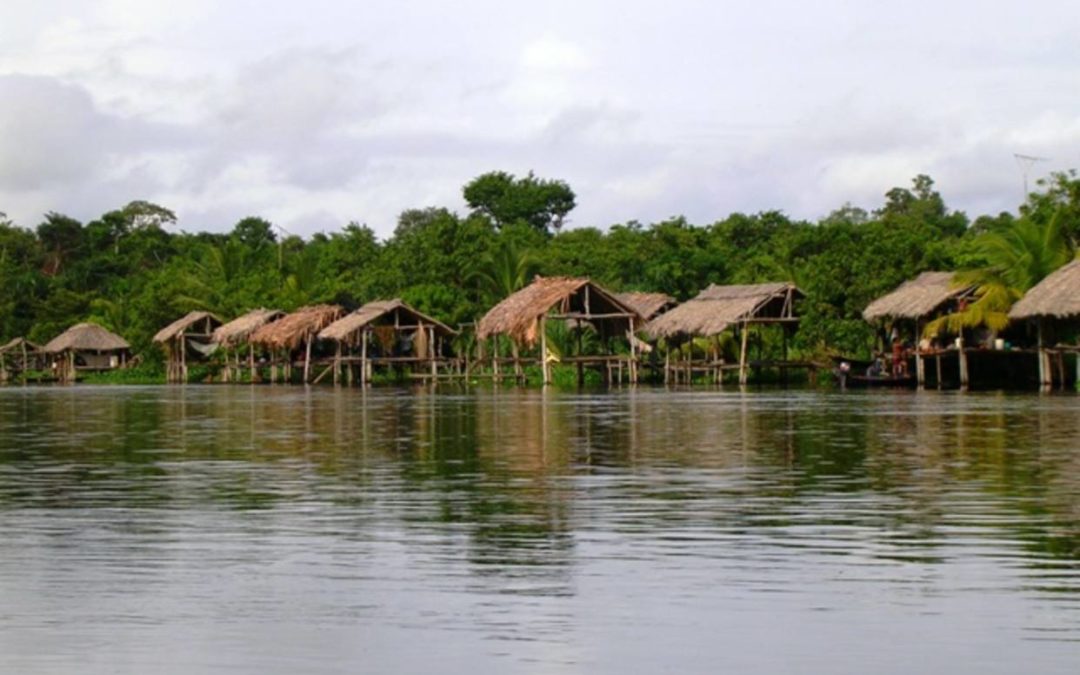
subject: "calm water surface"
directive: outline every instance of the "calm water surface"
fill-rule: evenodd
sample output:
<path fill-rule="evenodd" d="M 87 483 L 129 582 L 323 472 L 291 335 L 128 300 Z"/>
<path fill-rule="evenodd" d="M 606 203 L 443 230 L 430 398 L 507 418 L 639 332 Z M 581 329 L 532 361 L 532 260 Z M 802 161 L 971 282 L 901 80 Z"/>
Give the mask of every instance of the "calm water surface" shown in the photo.
<path fill-rule="evenodd" d="M 374 672 L 563 673 L 1080 673 L 1080 398 L 1074 396 L 914 393 L 840 393 L 627 390 L 583 395 L 519 390 L 428 393 L 418 390 L 222 387 L 0 389 L 0 673 L 341 673 Z"/>

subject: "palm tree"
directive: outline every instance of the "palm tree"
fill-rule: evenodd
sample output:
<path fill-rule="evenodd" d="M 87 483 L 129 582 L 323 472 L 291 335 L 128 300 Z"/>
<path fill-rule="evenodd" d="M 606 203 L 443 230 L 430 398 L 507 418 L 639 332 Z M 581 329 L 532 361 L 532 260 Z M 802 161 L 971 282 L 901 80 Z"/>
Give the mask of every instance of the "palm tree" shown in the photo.
<path fill-rule="evenodd" d="M 1046 276 L 1070 260 L 1074 255 L 1064 234 L 1059 211 L 1046 224 L 1040 224 L 1027 217 L 1021 217 L 1004 228 L 981 235 L 976 241 L 976 250 L 987 262 L 986 267 L 958 272 L 955 278 L 956 286 L 973 286 L 975 299 L 959 311 L 941 317 L 927 324 L 924 334 L 931 338 L 945 331 L 958 334 L 964 329 L 984 326 L 996 334 L 1008 325 L 1008 312 L 1014 302 Z"/>
<path fill-rule="evenodd" d="M 537 270 L 537 263 L 529 252 L 518 249 L 514 243 L 505 239 L 500 239 L 481 261 L 479 265 L 469 276 L 489 301 L 496 302 L 519 290 L 529 283 Z"/>

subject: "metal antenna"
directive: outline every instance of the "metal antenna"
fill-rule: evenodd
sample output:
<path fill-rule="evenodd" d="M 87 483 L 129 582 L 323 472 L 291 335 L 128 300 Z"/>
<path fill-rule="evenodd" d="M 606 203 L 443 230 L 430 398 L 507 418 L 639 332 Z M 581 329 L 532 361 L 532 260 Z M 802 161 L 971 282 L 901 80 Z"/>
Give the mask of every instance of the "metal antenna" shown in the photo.
<path fill-rule="evenodd" d="M 1022 199 L 1026 202 L 1028 195 L 1028 175 L 1031 168 L 1036 162 L 1045 161 L 1049 161 L 1048 158 L 1022 154 L 1014 153 L 1014 157 L 1021 168 L 1023 177 L 1023 194 Z"/>

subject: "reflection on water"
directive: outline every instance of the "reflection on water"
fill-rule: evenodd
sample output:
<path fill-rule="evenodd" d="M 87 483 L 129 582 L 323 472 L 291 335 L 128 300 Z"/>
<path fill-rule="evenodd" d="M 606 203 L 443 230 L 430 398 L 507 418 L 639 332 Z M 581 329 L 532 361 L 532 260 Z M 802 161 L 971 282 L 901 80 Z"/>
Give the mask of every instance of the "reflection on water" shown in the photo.
<path fill-rule="evenodd" d="M 1080 646 L 1080 399 L 1049 397 L 943 393 L 673 392 L 644 389 L 581 395 L 513 390 L 443 392 L 245 387 L 105 388 L 0 389 L 0 672 L 186 673 L 505 672 L 1075 672 Z"/>

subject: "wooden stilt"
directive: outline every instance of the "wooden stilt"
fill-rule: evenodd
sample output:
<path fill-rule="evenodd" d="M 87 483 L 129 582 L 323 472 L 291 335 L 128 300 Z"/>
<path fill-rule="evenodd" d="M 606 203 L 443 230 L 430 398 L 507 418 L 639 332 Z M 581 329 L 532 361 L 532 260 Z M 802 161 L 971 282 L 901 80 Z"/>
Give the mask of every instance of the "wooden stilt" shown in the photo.
<path fill-rule="evenodd" d="M 303 372 L 303 383 L 307 384 L 309 381 L 310 370 L 311 352 L 313 336 L 309 336 L 306 341 L 305 350 L 305 358 Z"/>
<path fill-rule="evenodd" d="M 438 365 L 436 357 L 437 353 L 436 348 L 436 343 L 434 325 L 428 328 L 429 336 L 429 353 L 431 361 L 430 368 L 432 380 L 433 384 L 437 379 L 438 374 L 437 369 Z"/>
<path fill-rule="evenodd" d="M 542 380 L 544 385 L 551 385 L 551 368 L 550 363 L 547 357 L 548 353 L 546 331 L 546 318 L 542 316 L 540 319 L 539 326 L 541 341 Z"/>
<path fill-rule="evenodd" d="M 367 384 L 367 372 L 368 350 L 369 333 L 366 328 L 362 334 L 362 346 L 360 372 L 360 383 L 362 387 Z"/>
<path fill-rule="evenodd" d="M 1040 388 L 1046 389 L 1051 386 L 1051 373 L 1048 367 L 1048 361 L 1044 345 L 1043 322 L 1040 318 L 1037 323 L 1038 359 L 1038 367 Z"/>
<path fill-rule="evenodd" d="M 335 387 L 339 386 L 340 378 L 341 361 L 342 351 L 342 345 L 341 341 L 337 341 L 336 346 L 334 363 L 333 382 Z"/>
<path fill-rule="evenodd" d="M 629 333 L 628 335 L 630 347 L 629 375 L 631 384 L 637 384 L 638 380 L 637 359 L 637 351 L 635 343 L 635 326 L 634 317 L 629 318 Z"/>
<path fill-rule="evenodd" d="M 916 359 L 916 371 L 917 385 L 919 389 L 924 389 L 926 381 L 925 364 L 920 344 L 921 338 L 920 322 L 916 319 L 914 340 Z"/>
<path fill-rule="evenodd" d="M 960 388 L 965 391 L 968 388 L 969 382 L 968 357 L 965 343 L 962 337 L 958 338 L 959 344 L 958 352 L 959 366 Z"/>
<path fill-rule="evenodd" d="M 741 341 L 739 375 L 739 385 L 747 385 L 747 358 L 748 336 L 748 325 L 744 322 L 741 327 L 742 332 Z"/>

